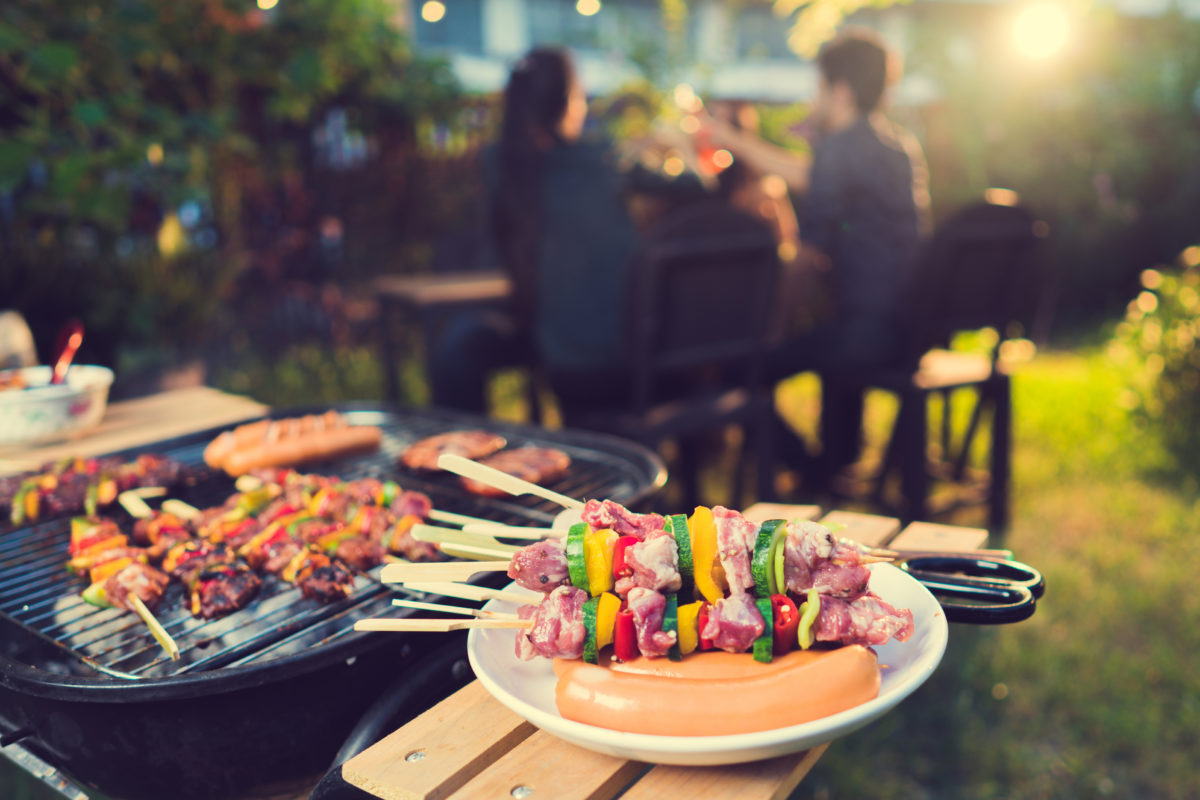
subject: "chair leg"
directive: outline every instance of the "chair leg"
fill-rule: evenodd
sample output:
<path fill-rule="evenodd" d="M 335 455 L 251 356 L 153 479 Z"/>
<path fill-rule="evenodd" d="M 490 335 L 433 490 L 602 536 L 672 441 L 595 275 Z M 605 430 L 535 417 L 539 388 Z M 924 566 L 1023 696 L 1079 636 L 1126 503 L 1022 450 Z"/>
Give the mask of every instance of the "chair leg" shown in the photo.
<path fill-rule="evenodd" d="M 774 465 L 775 448 L 774 450 L 773 428 L 775 420 L 773 409 L 773 398 L 769 394 L 758 402 L 754 418 L 746 427 L 748 436 L 752 438 L 756 464 L 756 482 L 757 500 L 768 502 L 775 499 Z"/>
<path fill-rule="evenodd" d="M 901 402 L 883 451 L 883 455 L 878 469 L 874 478 L 874 486 L 870 495 L 873 502 L 882 505 L 887 477 L 891 469 L 899 465 L 902 445 L 902 439 L 900 432 L 903 428 L 904 422 L 903 417 L 904 413 L 903 396 Z"/>
<path fill-rule="evenodd" d="M 679 465 L 678 474 L 683 495 L 683 504 L 684 509 L 690 509 L 699 504 L 699 461 L 702 448 L 695 437 L 682 436 L 678 439 Z"/>
<path fill-rule="evenodd" d="M 971 445 L 981 420 L 983 409 L 988 400 L 988 392 L 985 386 L 980 386 L 977 399 L 966 429 L 961 440 L 961 446 L 954 461 L 953 472 L 953 479 L 957 482 L 961 482 L 966 472 L 967 464 L 969 460 Z"/>
<path fill-rule="evenodd" d="M 927 493 L 928 483 L 926 457 L 927 405 L 927 396 L 920 389 L 912 388 L 905 391 L 901 398 L 901 408 L 896 435 L 900 437 L 900 447 L 902 463 L 902 490 L 904 497 L 906 522 L 925 519 L 927 515 Z"/>
<path fill-rule="evenodd" d="M 939 461 L 948 462 L 952 459 L 952 418 L 952 390 L 945 389 L 940 392 L 942 403 L 942 411 L 940 431 L 941 452 Z"/>
<path fill-rule="evenodd" d="M 381 351 L 381 359 L 384 369 L 384 400 L 390 404 L 398 404 L 400 399 L 399 378 L 397 363 L 398 349 L 392 329 L 393 317 L 392 313 L 393 307 L 391 302 L 385 298 L 381 298 L 379 305 L 379 315 L 378 320 Z"/>
<path fill-rule="evenodd" d="M 1012 442 L 1011 419 L 1011 382 L 1008 375 L 999 374 L 994 377 L 993 399 L 992 448 L 991 478 L 989 492 L 989 527 L 997 538 L 1001 538 L 1008 521 L 1009 488 L 1011 477 L 1011 452 Z"/>
<path fill-rule="evenodd" d="M 541 396 L 542 381 L 540 371 L 537 365 L 531 362 L 525 366 L 527 399 L 529 410 L 529 420 L 531 425 L 544 425 L 544 411 Z"/>
<path fill-rule="evenodd" d="M 750 440 L 751 434 L 751 427 L 743 423 L 740 427 L 741 439 L 734 462 L 733 473 L 731 477 L 732 487 L 729 507 L 736 508 L 740 507 L 743 502 L 746 482 L 745 477 L 748 454 L 753 446 Z"/>

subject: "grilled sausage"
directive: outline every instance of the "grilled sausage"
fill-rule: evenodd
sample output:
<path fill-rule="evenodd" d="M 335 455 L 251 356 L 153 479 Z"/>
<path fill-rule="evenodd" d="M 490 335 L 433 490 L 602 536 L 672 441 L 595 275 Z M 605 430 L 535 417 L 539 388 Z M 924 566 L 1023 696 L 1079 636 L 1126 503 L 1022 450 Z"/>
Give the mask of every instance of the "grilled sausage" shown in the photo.
<path fill-rule="evenodd" d="M 557 708 L 564 718 L 600 727 L 635 733 L 677 736 L 726 735 L 776 729 L 811 721 L 860 705 L 878 695 L 881 679 L 875 654 L 865 646 L 853 645 L 827 651 L 793 651 L 765 665 L 744 655 L 715 651 L 691 654 L 680 662 L 640 658 L 625 663 L 591 664 L 578 660 L 555 659 Z"/>

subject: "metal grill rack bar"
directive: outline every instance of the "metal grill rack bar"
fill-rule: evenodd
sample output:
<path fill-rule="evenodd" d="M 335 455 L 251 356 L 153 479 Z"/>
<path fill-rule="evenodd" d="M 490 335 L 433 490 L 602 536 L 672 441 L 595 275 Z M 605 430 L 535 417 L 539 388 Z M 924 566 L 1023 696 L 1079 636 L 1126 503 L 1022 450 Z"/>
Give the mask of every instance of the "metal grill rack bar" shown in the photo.
<path fill-rule="evenodd" d="M 82 674 L 101 673 L 124 680 L 168 677 L 282 658 L 349 635 L 355 619 L 397 613 L 391 605 L 392 589 L 377 582 L 379 568 L 356 578 L 352 594 L 344 601 L 325 605 L 301 598 L 297 589 L 269 575 L 258 598 L 245 608 L 218 620 L 197 620 L 186 610 L 181 586 L 171 585 L 155 615 L 180 646 L 181 659 L 170 662 L 135 615 L 116 609 L 97 609 L 80 598 L 85 582 L 65 571 L 70 520 L 58 519 L 0 533 L 0 634 L 10 625 L 58 648 Z M 392 478 L 403 487 L 428 494 L 438 509 L 514 524 L 546 525 L 561 509 L 537 498 L 482 498 L 465 491 L 455 475 L 414 473 L 399 466 L 398 456 L 414 441 L 440 432 L 478 426 L 478 420 L 431 412 L 395 412 L 373 408 L 344 409 L 353 424 L 379 425 L 385 434 L 378 452 L 312 470 L 351 480 L 366 477 Z M 510 447 L 531 444 L 558 447 L 571 455 L 572 465 L 568 473 L 548 488 L 573 497 L 607 497 L 630 503 L 662 484 L 662 465 L 616 440 L 581 434 L 552 434 L 515 426 L 491 425 L 508 438 Z M 173 495 L 200 508 L 221 503 L 234 489 L 230 480 L 222 475 L 208 475 L 174 491 Z M 211 431 L 143 448 L 142 452 L 160 452 L 193 467 L 202 464 L 202 451 L 215 432 Z"/>

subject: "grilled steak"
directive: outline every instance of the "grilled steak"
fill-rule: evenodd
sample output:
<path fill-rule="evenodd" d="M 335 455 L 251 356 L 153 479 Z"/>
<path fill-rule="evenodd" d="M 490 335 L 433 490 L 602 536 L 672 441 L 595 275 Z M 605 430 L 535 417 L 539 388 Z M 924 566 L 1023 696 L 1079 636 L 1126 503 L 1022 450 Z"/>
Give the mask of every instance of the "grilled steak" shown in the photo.
<path fill-rule="evenodd" d="M 480 430 L 466 430 L 449 432 L 422 439 L 409 446 L 401 456 L 401 464 L 412 469 L 437 470 L 437 458 L 443 454 L 455 454 L 470 459 L 479 459 L 489 455 L 504 447 L 506 443 L 505 439 L 491 432 Z"/>

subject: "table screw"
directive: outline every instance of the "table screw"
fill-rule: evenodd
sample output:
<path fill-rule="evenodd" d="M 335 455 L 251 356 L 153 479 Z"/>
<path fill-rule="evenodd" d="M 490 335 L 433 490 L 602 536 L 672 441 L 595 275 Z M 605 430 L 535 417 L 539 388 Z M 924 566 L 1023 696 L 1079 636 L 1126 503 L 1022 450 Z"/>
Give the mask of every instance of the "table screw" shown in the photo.
<path fill-rule="evenodd" d="M 533 787 L 526 785 L 519 785 L 510 790 L 510 795 L 517 800 L 523 800 L 533 795 L 534 791 Z"/>
<path fill-rule="evenodd" d="M 425 752 L 421 750 L 416 750 L 406 755 L 405 760 L 407 762 L 416 762 L 425 758 Z"/>

